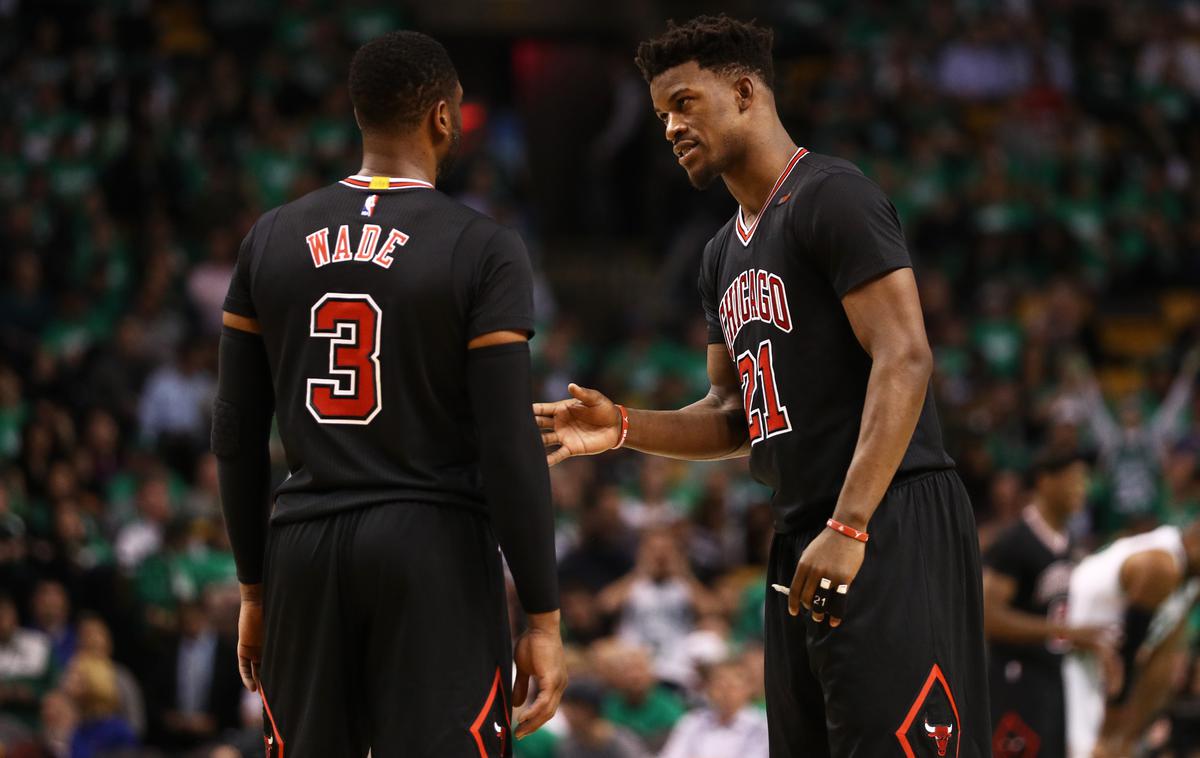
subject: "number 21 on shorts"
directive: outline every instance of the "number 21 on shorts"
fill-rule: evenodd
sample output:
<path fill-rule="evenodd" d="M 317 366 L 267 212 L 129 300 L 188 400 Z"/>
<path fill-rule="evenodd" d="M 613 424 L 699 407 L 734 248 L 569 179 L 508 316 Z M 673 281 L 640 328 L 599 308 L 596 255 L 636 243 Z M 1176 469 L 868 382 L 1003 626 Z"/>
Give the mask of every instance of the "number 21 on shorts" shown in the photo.
<path fill-rule="evenodd" d="M 382 408 L 379 352 L 382 311 L 371 296 L 366 294 L 327 293 L 312 306 L 310 320 L 310 337 L 329 340 L 329 375 L 335 378 L 308 378 L 306 391 L 306 406 L 318 423 L 362 425 L 369 424 Z"/>
<path fill-rule="evenodd" d="M 777 384 L 773 366 L 773 348 L 770 340 L 763 340 L 754 351 L 747 350 L 740 354 L 737 360 L 737 368 L 740 374 L 750 442 L 754 445 L 767 438 L 790 431 L 791 426 L 786 407 L 781 403 L 777 390 Z M 761 410 L 758 404 L 761 398 Z"/>

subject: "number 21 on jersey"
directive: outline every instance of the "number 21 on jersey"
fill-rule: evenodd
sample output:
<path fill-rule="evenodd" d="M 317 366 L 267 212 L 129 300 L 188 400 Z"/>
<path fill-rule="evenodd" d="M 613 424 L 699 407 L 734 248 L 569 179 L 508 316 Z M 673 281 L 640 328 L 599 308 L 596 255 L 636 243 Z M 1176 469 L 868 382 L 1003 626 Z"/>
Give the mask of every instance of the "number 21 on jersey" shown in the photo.
<path fill-rule="evenodd" d="M 371 296 L 366 294 L 327 293 L 312 306 L 310 320 L 310 337 L 329 340 L 329 378 L 308 378 L 306 392 L 306 406 L 318 423 L 361 425 L 369 424 L 382 408 L 380 367 L 379 359 L 382 312 Z"/>
<path fill-rule="evenodd" d="M 763 340 L 755 351 L 747 350 L 740 354 L 736 363 L 740 376 L 750 441 L 752 446 L 767 438 L 790 431 L 791 426 L 786 407 L 782 405 L 777 392 L 777 384 L 773 366 L 773 348 L 770 340 Z M 761 396 L 761 410 L 757 404 Z"/>

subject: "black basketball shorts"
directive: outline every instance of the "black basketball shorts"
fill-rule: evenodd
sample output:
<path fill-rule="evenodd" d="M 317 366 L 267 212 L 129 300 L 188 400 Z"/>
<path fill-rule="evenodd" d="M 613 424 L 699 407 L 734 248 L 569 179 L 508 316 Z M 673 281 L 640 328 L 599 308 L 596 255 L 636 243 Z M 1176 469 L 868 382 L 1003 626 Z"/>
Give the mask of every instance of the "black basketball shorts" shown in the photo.
<path fill-rule="evenodd" d="M 990 662 L 990 671 L 993 735 L 993 754 L 995 758 L 1064 758 L 1066 754 L 1066 722 L 1064 686 L 1061 668 L 1042 661 L 1024 661 L 1008 656 L 995 656 Z"/>
<path fill-rule="evenodd" d="M 837 629 L 813 622 L 807 615 L 789 616 L 786 596 L 769 590 L 765 614 L 767 708 L 772 758 L 989 758 L 991 735 L 982 618 L 982 593 L 978 539 L 970 501 L 956 472 L 949 470 L 922 474 L 892 484 L 871 520 L 864 563 L 848 594 L 846 617 Z M 823 526 L 776 535 L 771 550 L 767 582 L 790 585 L 800 554 Z"/>
<path fill-rule="evenodd" d="M 375 758 L 495 758 L 511 755 L 511 648 L 503 571 L 497 544 L 485 518 L 465 510 L 423 504 L 397 503 L 343 512 L 320 518 L 270 527 L 264 591 L 265 635 L 261 673 L 267 758 L 363 758 L 370 748 Z"/>

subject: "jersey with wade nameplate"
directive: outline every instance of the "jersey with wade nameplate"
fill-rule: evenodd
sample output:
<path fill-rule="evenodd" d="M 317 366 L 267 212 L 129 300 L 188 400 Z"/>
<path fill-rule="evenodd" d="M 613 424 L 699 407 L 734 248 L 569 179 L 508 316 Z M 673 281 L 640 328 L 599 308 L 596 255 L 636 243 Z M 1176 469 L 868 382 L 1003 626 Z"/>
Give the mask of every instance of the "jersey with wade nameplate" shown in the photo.
<path fill-rule="evenodd" d="M 504 572 L 482 489 L 479 447 L 468 382 L 468 343 L 477 336 L 500 331 L 533 332 L 532 275 L 527 253 L 517 234 L 442 194 L 423 180 L 353 175 L 263 215 L 242 244 L 224 310 L 257 321 L 264 341 L 275 394 L 275 412 L 290 474 L 275 492 L 264 570 L 264 648 L 260 672 L 265 748 L 270 758 L 373 754 L 437 758 L 448 755 L 499 758 L 511 755 L 511 643 L 508 630 Z"/>
<path fill-rule="evenodd" d="M 274 378 L 279 432 L 286 452 L 289 475 L 277 491 L 272 522 L 281 523 L 366 505 L 405 500 L 441 503 L 483 510 L 477 452 L 465 381 L 466 344 L 477 335 L 499 330 L 533 331 L 532 278 L 527 253 L 518 235 L 442 194 L 426 181 L 354 175 L 265 214 L 244 239 L 224 310 L 259 320 Z"/>

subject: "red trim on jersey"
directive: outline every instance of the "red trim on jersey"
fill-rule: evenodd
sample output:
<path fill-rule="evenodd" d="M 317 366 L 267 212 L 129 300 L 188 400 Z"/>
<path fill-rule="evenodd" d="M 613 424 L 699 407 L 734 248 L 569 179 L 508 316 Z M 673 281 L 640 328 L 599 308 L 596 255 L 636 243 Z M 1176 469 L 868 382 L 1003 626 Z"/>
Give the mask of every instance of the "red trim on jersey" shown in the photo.
<path fill-rule="evenodd" d="M 939 665 L 935 663 L 932 667 L 924 685 L 914 701 L 904 721 L 895 733 L 906 758 L 915 758 L 914 751 L 908 740 L 907 733 L 924 705 L 926 698 L 935 682 L 940 682 L 947 696 L 954 715 L 954 726 L 958 731 L 957 740 L 955 744 L 955 758 L 960 754 L 962 734 L 961 722 L 955 699 L 947 681 Z"/>
<path fill-rule="evenodd" d="M 271 758 L 284 758 L 284 741 L 276 725 L 276 723 L 266 698 L 261 682 L 258 683 L 258 691 L 262 702 L 275 739 L 278 744 L 278 755 Z"/>
<path fill-rule="evenodd" d="M 763 215 L 770 205 L 774 196 L 795 166 L 809 152 L 801 146 L 794 154 L 775 183 L 753 223 L 747 226 L 744 220 L 741 206 L 739 206 L 735 224 L 737 234 L 744 247 L 748 245 Z"/>
<path fill-rule="evenodd" d="M 372 180 L 381 178 L 363 175 L 354 175 L 341 180 L 341 184 L 358 189 L 390 190 L 419 188 L 426 189 L 435 188 L 432 183 L 422 180 L 407 178 L 386 177 L 388 183 L 387 187 L 372 186 Z"/>
<path fill-rule="evenodd" d="M 502 690 L 501 672 L 498 666 L 490 690 L 484 705 L 468 730 L 474 739 L 481 758 L 488 758 L 488 752 L 485 746 L 480 730 L 486 719 L 498 692 L 501 694 L 502 702 L 504 698 Z M 501 744 L 501 754 L 503 754 L 504 741 L 507 735 L 507 731 L 510 727 L 506 707 L 505 711 L 506 723 L 505 731 L 498 734 Z"/>

